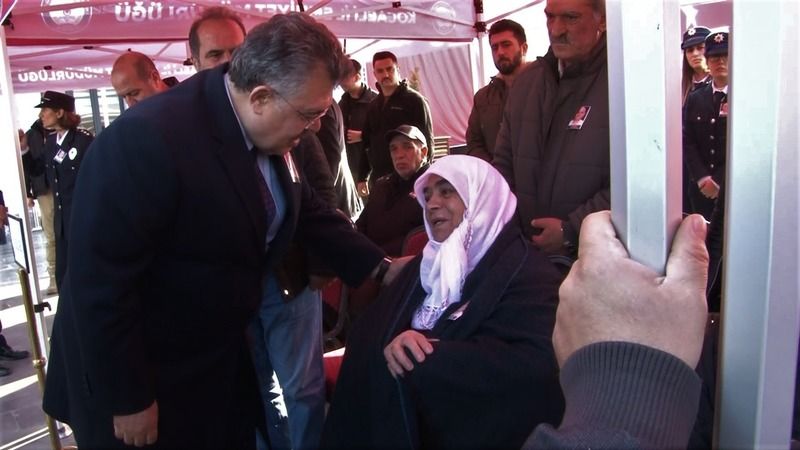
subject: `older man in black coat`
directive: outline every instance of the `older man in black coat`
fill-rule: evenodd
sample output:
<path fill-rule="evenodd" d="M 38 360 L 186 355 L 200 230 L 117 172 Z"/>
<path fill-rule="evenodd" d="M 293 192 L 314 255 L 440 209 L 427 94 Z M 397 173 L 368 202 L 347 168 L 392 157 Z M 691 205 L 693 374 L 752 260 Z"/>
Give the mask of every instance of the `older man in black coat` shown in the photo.
<path fill-rule="evenodd" d="M 384 273 L 383 252 L 358 234 L 339 214 L 321 204 L 287 154 L 305 128 L 318 119 L 331 103 L 331 92 L 346 60 L 337 39 L 323 26 L 304 14 L 278 15 L 253 29 L 229 65 L 204 71 L 171 90 L 145 100 L 115 121 L 96 141 L 76 187 L 68 271 L 55 323 L 44 404 L 46 413 L 72 425 L 80 448 L 106 448 L 151 444 L 161 448 L 253 448 L 259 400 L 244 332 L 261 299 L 260 284 L 263 274 L 279 260 L 296 232 L 349 283 L 358 285 L 368 274 Z"/>

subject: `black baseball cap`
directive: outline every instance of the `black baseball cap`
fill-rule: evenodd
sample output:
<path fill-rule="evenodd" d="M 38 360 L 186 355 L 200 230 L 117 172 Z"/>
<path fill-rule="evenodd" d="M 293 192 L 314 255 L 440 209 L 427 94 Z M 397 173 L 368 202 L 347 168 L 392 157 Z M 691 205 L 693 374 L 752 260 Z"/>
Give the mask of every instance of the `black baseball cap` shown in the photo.
<path fill-rule="evenodd" d="M 385 135 L 386 142 L 390 142 L 394 137 L 398 135 L 402 135 L 410 139 L 419 141 L 424 147 L 428 147 L 427 141 L 424 135 L 417 127 L 410 125 L 401 125 L 395 129 L 388 131 Z"/>

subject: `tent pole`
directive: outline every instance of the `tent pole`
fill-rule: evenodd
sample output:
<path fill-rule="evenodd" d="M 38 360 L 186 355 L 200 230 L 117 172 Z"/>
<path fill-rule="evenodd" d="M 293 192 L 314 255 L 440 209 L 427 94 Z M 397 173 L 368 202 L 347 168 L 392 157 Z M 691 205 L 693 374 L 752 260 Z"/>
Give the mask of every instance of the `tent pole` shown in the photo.
<path fill-rule="evenodd" d="M 733 2 L 729 57 L 730 67 L 726 203 L 721 344 L 714 448 L 789 448 L 792 426 L 800 310 L 798 290 L 798 173 L 800 166 L 798 152 L 797 53 L 798 31 L 796 25 L 800 9 L 795 1 L 770 0 L 757 2 Z M 755 60 L 770 61 L 770 70 L 762 70 Z"/>
<path fill-rule="evenodd" d="M 484 21 L 484 9 L 482 0 L 474 0 L 475 20 L 475 27 L 477 34 L 477 50 L 478 58 L 477 77 L 473 76 L 473 91 L 475 92 L 485 84 L 486 73 L 485 66 L 485 54 L 484 49 L 488 42 L 486 35 L 486 24 Z"/>
<path fill-rule="evenodd" d="M 33 287 L 32 298 L 37 305 L 42 303 L 39 287 L 38 273 L 34 249 L 31 225 L 27 206 L 23 172 L 16 126 L 15 109 L 13 103 L 13 89 L 9 59 L 7 51 L 5 29 L 0 26 L 0 125 L 0 142 L 5 142 L 3 149 L 13 148 L 17 150 L 0 152 L 0 180 L 4 180 L 0 187 L 4 192 L 4 197 L 9 215 L 19 216 L 22 220 L 24 235 L 24 243 L 28 250 L 28 261 L 30 266 L 28 272 L 29 283 Z M 39 343 L 46 354 L 49 350 L 49 333 L 47 328 L 43 311 L 37 314 L 35 323 L 27 323 L 31 327 L 36 327 L 39 335 Z"/>

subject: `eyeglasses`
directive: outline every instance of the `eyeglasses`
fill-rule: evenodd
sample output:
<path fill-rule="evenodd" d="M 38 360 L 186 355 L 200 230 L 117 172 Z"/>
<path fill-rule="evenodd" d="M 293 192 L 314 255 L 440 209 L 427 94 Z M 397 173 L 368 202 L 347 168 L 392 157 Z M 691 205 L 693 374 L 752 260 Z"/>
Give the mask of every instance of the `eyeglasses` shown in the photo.
<path fill-rule="evenodd" d="M 303 113 L 284 97 L 281 93 L 276 90 L 272 90 L 287 104 L 288 104 L 305 123 L 304 129 L 308 129 L 312 124 L 323 117 L 327 112 L 329 108 L 326 108 L 322 111 L 318 113 Z"/>

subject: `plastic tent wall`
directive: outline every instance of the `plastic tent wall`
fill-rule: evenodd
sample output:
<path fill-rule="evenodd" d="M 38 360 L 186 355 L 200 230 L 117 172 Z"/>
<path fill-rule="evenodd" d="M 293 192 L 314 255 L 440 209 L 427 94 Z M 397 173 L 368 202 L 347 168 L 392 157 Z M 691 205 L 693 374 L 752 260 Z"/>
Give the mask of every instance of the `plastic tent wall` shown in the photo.
<path fill-rule="evenodd" d="M 129 48 L 152 56 L 162 76 L 176 76 L 180 81 L 194 73 L 194 68 L 183 64 L 189 54 L 186 40 L 190 25 L 204 7 L 224 4 L 241 15 L 248 29 L 276 13 L 300 10 L 300 2 L 293 0 L 266 2 L 164 0 L 160 1 L 44 0 L 20 0 L 14 8 L 10 26 L 6 27 L 6 37 L 11 66 L 11 76 L 15 92 L 40 92 L 47 89 L 61 90 L 84 89 L 110 86 L 109 75 L 112 61 Z M 303 3 L 305 11 L 324 23 L 344 41 L 346 51 L 362 62 L 368 62 L 375 51 L 390 49 L 399 55 L 406 78 L 416 69 L 422 92 L 430 100 L 436 135 L 452 135 L 451 144 L 462 143 L 473 92 L 487 80 L 478 74 L 480 66 L 470 45 L 478 34 L 474 23 L 506 13 L 523 10 L 544 0 L 521 0 L 491 1 L 486 5 L 470 0 L 414 0 L 398 2 L 371 0 L 350 1 L 324 0 Z"/>
<path fill-rule="evenodd" d="M 189 54 L 186 42 L 190 24 L 203 8 L 222 4 L 240 13 L 248 29 L 276 13 L 301 10 L 299 0 L 249 2 L 234 0 L 147 0 L 125 1 L 85 0 L 20 0 L 14 8 L 10 26 L 5 27 L 14 91 L 18 93 L 94 88 L 110 86 L 109 74 L 114 58 L 130 48 L 152 57 L 163 76 L 175 76 L 181 80 L 193 74 L 195 69 L 183 64 Z M 477 21 L 489 22 L 508 16 L 521 22 L 529 35 L 529 59 L 544 53 L 548 46 L 543 11 L 545 0 L 412 0 L 396 2 L 384 0 L 322 0 L 303 2 L 305 11 L 322 21 L 338 36 L 344 40 L 346 51 L 362 62 L 369 62 L 374 51 L 390 49 L 399 56 L 402 76 L 409 77 L 414 70 L 420 81 L 420 89 L 431 103 L 435 135 L 451 135 L 451 144 L 462 143 L 474 91 L 486 83 L 494 68 L 486 40 L 478 41 Z M 729 5 L 726 18 L 719 1 L 688 2 L 682 7 L 684 24 L 700 23 L 712 27 L 730 24 Z"/>
<path fill-rule="evenodd" d="M 150 0 L 116 2 L 97 0 L 21 0 L 14 9 L 10 27 L 5 27 L 15 92 L 40 92 L 43 86 L 59 89 L 108 85 L 108 70 L 116 56 L 130 47 L 152 56 L 166 75 L 188 76 L 192 71 L 182 66 L 189 53 L 185 43 L 191 23 L 205 7 L 223 4 L 239 13 L 248 29 L 277 13 L 300 10 L 297 0 L 287 0 L 270 2 Z M 340 38 L 403 39 L 455 42 L 468 42 L 474 39 L 475 12 L 472 1 L 419 1 L 397 2 L 403 6 L 395 7 L 388 1 L 364 0 L 356 1 L 326 0 L 305 3 L 305 10 L 324 23 Z"/>

